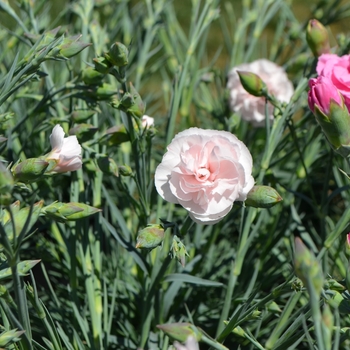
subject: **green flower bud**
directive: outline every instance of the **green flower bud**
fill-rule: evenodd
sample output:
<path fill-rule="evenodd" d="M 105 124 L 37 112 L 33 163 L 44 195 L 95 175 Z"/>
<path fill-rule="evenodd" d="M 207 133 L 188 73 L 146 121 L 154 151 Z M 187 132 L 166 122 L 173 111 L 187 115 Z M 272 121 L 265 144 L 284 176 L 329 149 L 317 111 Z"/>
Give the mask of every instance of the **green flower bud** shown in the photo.
<path fill-rule="evenodd" d="M 4 228 L 9 240 L 12 241 L 14 237 L 14 231 L 17 237 L 20 234 L 26 223 L 30 212 L 30 207 L 25 207 L 16 212 L 12 213 L 14 223 L 13 225 L 12 220 L 7 221 Z M 26 228 L 26 232 L 28 233 L 33 225 L 37 222 L 43 206 L 43 201 L 41 200 L 33 205 L 29 222 Z"/>
<path fill-rule="evenodd" d="M 128 50 L 126 46 L 119 42 L 117 42 L 113 44 L 112 45 L 107 53 L 105 53 L 105 58 L 113 65 L 119 67 L 124 66 L 128 64 L 128 54 L 129 54 Z"/>
<path fill-rule="evenodd" d="M 172 245 L 170 249 L 170 250 L 172 257 L 177 259 L 184 268 L 186 261 L 186 256 L 189 256 L 189 254 L 187 253 L 185 245 L 183 244 L 177 236 L 174 236 L 173 239 Z"/>
<path fill-rule="evenodd" d="M 332 313 L 328 304 L 325 304 L 323 308 L 322 319 L 321 325 L 323 338 L 324 342 L 324 348 L 327 349 L 331 349 L 332 347 L 332 335 L 334 323 L 334 318 L 333 313 Z"/>
<path fill-rule="evenodd" d="M 102 74 L 95 69 L 91 67 L 88 67 L 84 69 L 82 73 L 82 79 L 86 85 L 100 85 L 105 75 L 103 74 Z"/>
<path fill-rule="evenodd" d="M 110 84 L 104 83 L 102 85 L 97 87 L 96 94 L 97 98 L 101 100 L 109 99 L 112 96 L 116 94 L 117 94 L 117 89 Z"/>
<path fill-rule="evenodd" d="M 117 165 L 113 159 L 107 156 L 102 156 L 97 159 L 97 163 L 102 172 L 107 174 L 111 174 L 117 177 L 119 176 L 118 166 Z"/>
<path fill-rule="evenodd" d="M 0 164 L 0 196 L 8 194 L 11 194 L 14 183 L 13 177 L 11 173 L 5 166 L 1 161 Z"/>
<path fill-rule="evenodd" d="M 18 331 L 17 329 L 12 329 L 14 330 L 5 331 L 0 334 L 0 346 L 1 348 L 5 348 L 9 346 L 12 343 L 17 342 L 21 340 L 21 335 L 26 332 L 23 330 Z"/>
<path fill-rule="evenodd" d="M 126 126 L 122 124 L 122 125 L 115 126 L 107 130 L 105 134 L 100 140 L 101 141 L 105 143 L 106 142 L 107 142 L 109 146 L 118 145 L 122 143 L 130 141 L 130 139 L 125 127 Z"/>
<path fill-rule="evenodd" d="M 161 330 L 167 335 L 173 339 L 181 342 L 185 342 L 189 336 L 195 337 L 194 338 L 198 341 L 200 341 L 202 337 L 202 334 L 200 330 L 192 324 L 183 322 L 185 323 L 176 323 L 157 325 L 156 327 Z"/>
<path fill-rule="evenodd" d="M 118 169 L 120 175 L 125 176 L 132 176 L 133 174 L 133 172 L 130 166 L 125 165 L 123 166 L 119 166 Z"/>
<path fill-rule="evenodd" d="M 17 264 L 17 268 L 19 276 L 24 276 L 28 275 L 28 272 L 37 264 L 42 260 L 25 260 L 27 261 L 22 261 Z M 8 267 L 0 270 L 0 280 L 3 279 L 7 278 L 12 277 L 12 271 L 10 267 Z"/>
<path fill-rule="evenodd" d="M 92 139 L 93 135 L 97 132 L 98 128 L 90 124 L 83 123 L 76 126 L 69 130 L 69 135 L 76 135 L 80 143 L 85 142 Z"/>
<path fill-rule="evenodd" d="M 108 74 L 112 66 L 111 64 L 106 58 L 102 57 L 98 57 L 93 59 L 95 66 L 95 70 L 103 74 Z"/>
<path fill-rule="evenodd" d="M 12 167 L 11 171 L 15 180 L 15 181 L 26 182 L 30 182 L 38 180 L 45 172 L 49 165 L 49 162 L 38 158 L 30 158 Z"/>
<path fill-rule="evenodd" d="M 73 202 L 65 203 L 59 202 L 55 202 L 42 209 L 44 213 L 49 216 L 58 221 L 73 221 L 81 219 L 92 215 L 102 210 L 82 203 Z"/>
<path fill-rule="evenodd" d="M 71 116 L 72 120 L 77 123 L 86 121 L 87 120 L 91 118 L 97 111 L 91 110 L 77 110 L 73 112 L 72 112 L 70 116 Z"/>
<path fill-rule="evenodd" d="M 309 46 L 315 57 L 317 57 L 325 53 L 329 53 L 330 49 L 329 38 L 327 29 L 316 19 L 311 19 L 308 23 L 306 34 L 306 39 Z"/>
<path fill-rule="evenodd" d="M 314 107 L 314 114 L 317 121 L 322 129 L 333 149 L 344 157 L 350 157 L 350 116 L 349 112 L 344 103 L 339 104 L 332 99 L 331 98 L 330 102 L 328 115 L 322 112 L 320 108 L 316 104 Z"/>
<path fill-rule="evenodd" d="M 250 94 L 257 97 L 266 96 L 267 92 L 267 88 L 266 85 L 258 75 L 254 73 L 246 71 L 237 71 L 238 74 L 242 85 L 245 90 Z"/>
<path fill-rule="evenodd" d="M 153 249 L 162 244 L 163 240 L 164 240 L 165 234 L 164 228 L 160 225 L 156 224 L 152 224 L 143 229 L 138 233 L 137 240 L 136 248 Z"/>
<path fill-rule="evenodd" d="M 79 40 L 82 35 L 78 35 L 74 36 L 71 36 L 64 39 L 62 44 L 57 47 L 60 49 L 59 53 L 59 57 L 64 57 L 62 58 L 68 59 L 76 55 L 89 46 L 93 45 L 92 44 L 79 41 Z"/>
<path fill-rule="evenodd" d="M 280 196 L 276 190 L 271 187 L 267 186 L 254 186 L 250 192 L 248 193 L 246 201 L 245 200 L 245 205 L 257 208 L 269 208 L 282 201 L 282 197 Z"/>
<path fill-rule="evenodd" d="M 134 103 L 126 110 L 130 113 L 131 113 L 140 118 L 145 114 L 145 108 L 146 108 L 145 104 L 141 98 L 141 97 L 132 84 L 131 82 L 130 84 L 130 92 L 132 95 Z"/>
<path fill-rule="evenodd" d="M 345 252 L 348 258 L 350 258 L 350 232 L 346 235 L 345 248 Z"/>
<path fill-rule="evenodd" d="M 295 271 L 296 275 L 300 278 L 308 290 L 311 295 L 310 291 L 314 290 L 318 296 L 320 295 L 323 285 L 324 280 L 320 264 L 312 252 L 307 249 L 307 248 L 299 237 L 295 237 L 295 250 L 294 263 Z"/>

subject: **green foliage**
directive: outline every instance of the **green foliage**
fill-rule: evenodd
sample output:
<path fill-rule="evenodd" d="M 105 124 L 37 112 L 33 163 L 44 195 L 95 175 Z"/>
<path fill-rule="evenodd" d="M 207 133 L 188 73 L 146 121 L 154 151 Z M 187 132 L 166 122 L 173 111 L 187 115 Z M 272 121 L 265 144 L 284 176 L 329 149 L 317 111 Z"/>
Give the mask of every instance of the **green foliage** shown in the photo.
<path fill-rule="evenodd" d="M 333 151 L 307 106 L 307 81 L 315 72 L 316 61 L 306 42 L 307 19 L 301 21 L 288 0 L 235 2 L 223 0 L 168 1 L 164 0 L 78 0 L 73 2 L 27 1 L 9 2 L 0 0 L 0 107 L 1 196 L 0 229 L 0 310 L 1 314 L 0 347 L 15 349 L 169 349 L 172 343 L 163 325 L 175 325 L 176 339 L 183 340 L 185 334 L 195 334 L 201 349 L 350 349 L 349 266 L 344 250 L 350 217 L 349 161 Z M 236 204 L 224 219 L 212 226 L 194 225 L 183 207 L 162 201 L 154 187 L 154 172 L 174 134 L 193 126 L 230 131 L 246 144 L 253 156 L 256 191 L 251 194 L 251 207 Z M 227 73 L 234 65 L 265 57 L 285 67 L 296 89 L 290 103 L 281 103 L 264 90 L 264 95 L 275 107 L 273 124 L 266 118 L 266 128 L 254 128 L 228 109 Z M 58 123 L 67 134 L 76 136 L 83 150 L 81 169 L 67 173 L 48 173 L 49 161 L 41 157 L 51 151 L 49 135 Z M 350 16 L 350 6 L 347 2 L 318 0 L 304 6 L 326 27 Z M 349 52 L 350 43 L 345 34 L 331 37 L 335 52 L 340 55 Z M 155 126 L 141 124 L 144 113 L 154 118 Z M 294 246 L 295 236 L 302 240 L 302 255 Z"/>

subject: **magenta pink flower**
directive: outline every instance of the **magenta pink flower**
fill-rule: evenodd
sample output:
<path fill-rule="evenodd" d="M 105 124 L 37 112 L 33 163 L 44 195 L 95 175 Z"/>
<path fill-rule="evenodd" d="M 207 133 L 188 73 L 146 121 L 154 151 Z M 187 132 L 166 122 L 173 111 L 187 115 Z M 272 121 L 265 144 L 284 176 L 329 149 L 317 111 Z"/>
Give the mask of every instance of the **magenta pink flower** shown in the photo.
<path fill-rule="evenodd" d="M 346 106 L 350 109 L 350 55 L 345 55 L 340 57 L 334 54 L 324 54 L 319 57 L 318 62 L 316 69 L 318 75 L 321 75 L 330 79 L 334 85 L 340 92 L 344 97 L 344 101 Z"/>
<path fill-rule="evenodd" d="M 232 134 L 226 131 L 206 130 L 195 128 L 191 128 L 176 135 L 168 147 L 160 165 L 156 168 L 155 183 L 158 193 L 168 202 L 181 204 L 187 211 L 196 223 L 213 224 L 221 220 L 232 208 L 234 201 L 245 201 L 248 193 L 254 185 L 254 180 L 252 176 L 252 157 L 246 146 Z"/>
<path fill-rule="evenodd" d="M 58 173 L 78 170 L 82 167 L 81 152 L 81 147 L 77 140 L 76 136 L 63 137 L 65 134 L 62 127 L 57 124 L 53 129 L 52 133 L 50 136 L 50 141 L 52 149 L 46 158 L 48 160 L 56 160 L 56 166 L 50 171 Z"/>
<path fill-rule="evenodd" d="M 308 104 L 313 113 L 316 105 L 323 113 L 327 115 L 329 114 L 330 105 L 331 99 L 335 102 L 340 105 L 342 105 L 342 99 L 340 93 L 336 87 L 328 77 L 322 76 L 317 77 L 319 78 L 313 78 L 309 80 L 309 85 L 310 89 L 308 95 Z"/>

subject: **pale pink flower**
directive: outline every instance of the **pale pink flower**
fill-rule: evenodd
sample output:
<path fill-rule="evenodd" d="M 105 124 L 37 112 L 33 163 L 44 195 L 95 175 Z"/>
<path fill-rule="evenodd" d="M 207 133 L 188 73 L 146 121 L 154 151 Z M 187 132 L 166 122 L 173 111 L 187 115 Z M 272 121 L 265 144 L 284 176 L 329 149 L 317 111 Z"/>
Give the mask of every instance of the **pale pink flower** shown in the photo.
<path fill-rule="evenodd" d="M 183 345 L 176 341 L 174 342 L 174 346 L 176 350 L 199 350 L 199 346 L 197 341 L 196 340 L 193 336 L 189 336 L 187 339 L 185 344 Z"/>
<path fill-rule="evenodd" d="M 147 128 L 154 126 L 154 118 L 150 117 L 147 115 L 143 115 L 142 120 L 141 118 L 142 127 L 144 128 L 148 127 Z"/>
<path fill-rule="evenodd" d="M 71 136 L 64 138 L 65 134 L 62 127 L 58 123 L 53 129 L 50 137 L 50 141 L 52 149 L 50 153 L 47 155 L 46 159 L 51 160 L 51 159 L 56 160 L 56 166 L 50 171 L 59 173 L 62 172 L 74 171 L 79 169 L 82 167 L 81 148 L 76 136 Z"/>
<path fill-rule="evenodd" d="M 240 81 L 237 71 L 243 71 L 255 73 L 265 82 L 269 93 L 273 95 L 278 100 L 282 102 L 288 102 L 293 94 L 294 90 L 293 86 L 283 68 L 266 59 L 260 59 L 253 62 L 241 64 L 233 68 L 229 73 L 227 87 L 230 93 L 229 102 L 230 109 L 238 114 L 245 120 L 252 123 L 255 127 L 263 126 L 265 121 L 265 104 L 266 99 L 263 97 L 256 97 L 248 93 L 243 87 Z M 270 120 L 273 120 L 273 111 L 274 107 L 268 102 L 268 112 Z"/>
<path fill-rule="evenodd" d="M 234 135 L 226 131 L 206 130 L 195 128 L 191 128 L 176 135 L 167 148 L 168 150 L 156 170 L 155 175 L 155 185 L 158 192 L 166 201 L 182 205 L 189 213 L 194 222 L 205 224 L 213 224 L 221 220 L 231 209 L 235 201 L 245 201 L 248 193 L 254 185 L 254 180 L 252 176 L 252 157 L 246 146 Z"/>
<path fill-rule="evenodd" d="M 350 109 L 350 55 L 345 55 L 340 57 L 334 54 L 322 54 L 318 59 L 316 70 L 319 75 L 326 77 L 330 79 L 334 85 L 340 92 L 344 97 L 344 101 L 346 106 Z"/>

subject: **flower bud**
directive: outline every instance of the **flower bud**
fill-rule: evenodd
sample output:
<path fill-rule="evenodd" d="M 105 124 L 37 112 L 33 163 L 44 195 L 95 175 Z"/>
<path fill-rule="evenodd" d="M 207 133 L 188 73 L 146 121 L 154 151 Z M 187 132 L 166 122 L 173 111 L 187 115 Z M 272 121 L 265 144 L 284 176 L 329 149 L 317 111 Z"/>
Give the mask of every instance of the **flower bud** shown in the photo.
<path fill-rule="evenodd" d="M 331 349 L 332 347 L 332 335 L 334 323 L 334 317 L 329 305 L 325 304 L 323 308 L 322 317 L 321 327 L 322 329 L 322 333 L 325 349 Z"/>
<path fill-rule="evenodd" d="M 133 174 L 133 172 L 130 166 L 125 165 L 123 166 L 119 166 L 118 169 L 120 175 L 125 176 L 132 176 Z"/>
<path fill-rule="evenodd" d="M 25 182 L 29 182 L 37 180 L 42 176 L 49 165 L 49 162 L 41 159 L 35 158 L 30 158 L 12 167 L 11 171 L 15 180 L 16 181 Z"/>
<path fill-rule="evenodd" d="M 113 43 L 109 50 L 105 55 L 106 59 L 113 65 L 119 67 L 124 66 L 128 64 L 128 54 L 129 54 L 128 50 L 126 46 L 119 42 Z"/>
<path fill-rule="evenodd" d="M 104 83 L 100 86 L 98 86 L 96 92 L 95 92 L 98 99 L 100 100 L 104 100 L 108 99 L 112 96 L 116 94 L 117 94 L 117 92 L 116 88 L 112 86 L 113 85 L 106 83 Z"/>
<path fill-rule="evenodd" d="M 164 240 L 165 234 L 164 228 L 160 225 L 156 224 L 153 224 L 149 225 L 140 231 L 139 232 L 137 238 L 136 248 L 153 249 L 162 244 L 163 240 Z"/>
<path fill-rule="evenodd" d="M 108 74 L 112 66 L 111 64 L 106 58 L 102 57 L 98 57 L 93 59 L 95 66 L 95 70 L 103 74 Z"/>
<path fill-rule="evenodd" d="M 198 341 L 200 341 L 202 337 L 202 334 L 199 329 L 190 323 L 182 322 L 184 323 L 177 323 L 167 324 L 157 325 L 156 327 L 161 330 L 167 335 L 173 339 L 181 342 L 185 342 L 189 336 L 195 337 L 194 338 Z"/>
<path fill-rule="evenodd" d="M 111 146 L 115 145 L 119 145 L 122 143 L 130 141 L 130 139 L 125 127 L 126 126 L 122 124 L 112 127 L 106 131 L 105 135 L 102 137 L 100 141 L 105 142 L 103 143 L 108 142 L 108 145 Z"/>
<path fill-rule="evenodd" d="M 316 105 L 320 111 L 324 114 L 329 115 L 331 101 L 333 101 L 340 106 L 344 105 L 341 95 L 339 91 L 328 77 L 322 76 L 317 77 L 319 78 L 311 78 L 309 81 L 309 85 L 310 89 L 308 95 L 308 101 L 309 107 L 314 114 Z"/>
<path fill-rule="evenodd" d="M 316 19 L 311 19 L 308 23 L 306 34 L 306 39 L 309 46 L 315 57 L 317 57 L 323 54 L 330 52 L 330 48 L 328 32 L 326 28 Z"/>
<path fill-rule="evenodd" d="M 21 330 L 13 329 L 14 330 L 4 331 L 0 334 L 0 347 L 5 349 L 7 347 L 12 343 L 17 342 L 21 340 L 21 338 L 20 338 L 23 333 L 25 333 L 25 330 Z"/>
<path fill-rule="evenodd" d="M 97 132 L 98 128 L 90 124 L 83 123 L 76 126 L 69 130 L 69 135 L 76 135 L 80 143 L 85 142 L 92 139 L 93 135 Z"/>
<path fill-rule="evenodd" d="M 350 155 L 350 117 L 348 109 L 344 104 L 343 98 L 330 79 L 322 76 L 321 76 L 316 79 L 310 79 L 309 83 L 310 89 L 308 99 L 309 107 L 314 113 L 316 119 L 334 150 L 346 158 Z"/>
<path fill-rule="evenodd" d="M 189 256 L 189 254 L 187 253 L 185 245 L 181 242 L 177 236 L 174 236 L 173 239 L 172 245 L 170 249 L 170 252 L 173 258 L 176 258 L 180 264 L 184 267 L 186 262 L 186 256 Z"/>
<path fill-rule="evenodd" d="M 86 85 L 99 85 L 102 81 L 105 75 L 103 74 L 102 74 L 95 69 L 91 67 L 88 67 L 84 69 L 82 73 L 82 79 Z"/>
<path fill-rule="evenodd" d="M 265 96 L 267 91 L 267 89 L 266 85 L 258 75 L 254 73 L 246 71 L 239 71 L 237 70 L 241 83 L 244 89 L 250 94 L 257 97 Z"/>
<path fill-rule="evenodd" d="M 350 232 L 346 235 L 345 248 L 345 253 L 349 259 L 350 257 Z"/>
<path fill-rule="evenodd" d="M 111 174 L 117 177 L 119 176 L 118 166 L 117 165 L 113 159 L 107 156 L 102 156 L 97 159 L 97 163 L 99 167 L 102 172 L 107 174 Z"/>
<path fill-rule="evenodd" d="M 68 37 L 64 39 L 62 44 L 57 47 L 60 49 L 59 54 L 61 56 L 64 58 L 68 59 L 76 55 L 89 46 L 93 45 L 92 44 L 79 41 L 79 40 L 82 35 L 81 34 L 74 36 L 72 36 Z"/>
<path fill-rule="evenodd" d="M 67 220 L 72 221 L 78 220 L 92 215 L 102 210 L 82 203 L 73 202 L 65 203 L 59 202 L 55 202 L 44 208 L 43 207 L 43 212 L 54 219 L 62 222 Z"/>
<path fill-rule="evenodd" d="M 269 208 L 273 206 L 283 200 L 282 198 L 275 189 L 269 186 L 254 186 L 250 191 L 247 196 L 247 198 L 245 202 L 245 205 L 257 208 Z"/>
<path fill-rule="evenodd" d="M 129 112 L 133 114 L 138 117 L 142 117 L 143 116 L 145 111 L 145 107 L 146 107 L 141 97 L 137 91 L 134 87 L 132 83 L 130 83 L 130 93 L 132 94 L 133 102 L 132 106 L 131 106 L 126 110 Z"/>
<path fill-rule="evenodd" d="M 95 110 L 76 110 L 70 114 L 71 117 L 73 121 L 77 123 L 86 121 L 87 120 L 91 118 L 96 112 Z"/>
<path fill-rule="evenodd" d="M 22 261 L 17 264 L 17 269 L 19 276 L 26 276 L 31 269 L 42 260 L 24 260 L 26 261 Z M 11 267 L 7 267 L 0 270 L 0 280 L 3 279 L 8 278 L 12 276 L 12 272 Z"/>
<path fill-rule="evenodd" d="M 42 200 L 33 204 L 32 210 L 28 207 L 23 208 L 18 211 L 12 213 L 12 219 L 6 222 L 4 228 L 9 240 L 12 241 L 14 237 L 14 234 L 19 235 L 24 228 L 26 228 L 26 232 L 29 232 L 31 228 L 37 221 L 41 213 L 41 210 L 43 206 L 43 202 Z M 29 214 L 30 216 L 29 220 L 27 224 Z"/>
<path fill-rule="evenodd" d="M 316 293 L 319 297 L 323 286 L 323 281 L 324 281 L 322 272 L 321 267 L 318 261 L 312 252 L 307 249 L 307 248 L 299 237 L 295 237 L 295 248 L 294 265 L 296 274 L 302 281 L 307 288 L 309 292 L 313 289 Z"/>
<path fill-rule="evenodd" d="M 12 191 L 12 190 L 14 183 L 13 177 L 11 173 L 5 166 L 1 161 L 0 163 L 0 195 L 10 194 Z"/>

